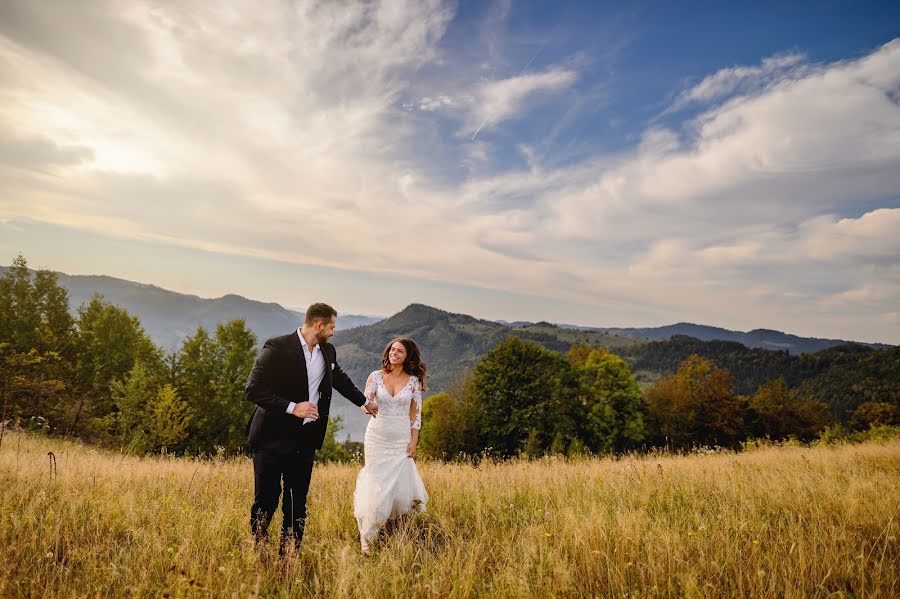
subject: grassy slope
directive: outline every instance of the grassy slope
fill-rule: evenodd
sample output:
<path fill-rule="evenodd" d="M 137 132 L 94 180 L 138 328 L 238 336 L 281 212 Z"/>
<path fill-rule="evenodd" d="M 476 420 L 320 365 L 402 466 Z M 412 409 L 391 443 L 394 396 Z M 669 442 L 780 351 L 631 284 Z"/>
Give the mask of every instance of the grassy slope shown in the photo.
<path fill-rule="evenodd" d="M 250 461 L 200 462 L 182 459 L 124 457 L 74 443 L 7 433 L 0 448 L 0 596 L 250 596 L 509 596 L 732 596 L 810 597 L 839 593 L 884 597 L 900 595 L 900 553 L 897 491 L 900 486 L 900 442 L 824 448 L 773 448 L 750 452 L 575 461 L 552 460 L 473 465 L 419 464 L 431 497 L 428 513 L 382 542 L 371 560 L 358 555 L 351 500 L 358 465 L 317 465 L 310 496 L 311 522 L 298 558 L 282 568 L 277 559 L 260 565 L 246 529 L 252 482 Z M 57 457 L 58 475 L 50 477 L 48 450 Z"/>

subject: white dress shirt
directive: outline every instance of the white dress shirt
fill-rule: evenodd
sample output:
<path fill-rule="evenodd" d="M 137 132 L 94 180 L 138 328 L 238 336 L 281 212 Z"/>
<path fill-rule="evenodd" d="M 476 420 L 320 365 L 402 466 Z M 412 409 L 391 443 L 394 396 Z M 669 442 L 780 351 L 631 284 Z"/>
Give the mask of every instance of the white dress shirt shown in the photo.
<path fill-rule="evenodd" d="M 310 404 L 317 405 L 319 400 L 319 395 L 318 390 L 325 374 L 325 362 L 324 357 L 318 344 L 314 345 L 311 351 L 308 344 L 298 329 L 297 334 L 301 343 L 306 364 L 308 383 L 308 400 Z M 287 413 L 292 413 L 297 402 L 290 402 L 287 408 Z M 302 421 L 304 425 L 317 420 L 314 418 L 306 418 Z"/>
<path fill-rule="evenodd" d="M 319 397 L 318 389 L 324 377 L 326 365 L 324 357 L 319 344 L 314 345 L 311 351 L 308 344 L 298 328 L 297 333 L 301 343 L 306 364 L 309 389 L 308 390 L 308 400 L 311 405 L 318 405 Z M 290 402 L 287 407 L 287 413 L 292 414 L 297 402 Z M 302 421 L 304 425 L 317 420 L 316 418 L 306 418 Z M 368 398 L 364 405 L 369 403 Z"/>

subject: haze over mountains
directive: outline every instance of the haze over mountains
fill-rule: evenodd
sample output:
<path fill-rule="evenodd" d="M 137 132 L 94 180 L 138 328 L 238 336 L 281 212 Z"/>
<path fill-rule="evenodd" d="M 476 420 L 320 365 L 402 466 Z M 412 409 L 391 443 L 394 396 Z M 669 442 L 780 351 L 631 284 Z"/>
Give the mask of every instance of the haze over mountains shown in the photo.
<path fill-rule="evenodd" d="M 159 287 L 106 276 L 88 276 L 57 273 L 59 284 L 68 291 L 73 312 L 83 303 L 87 302 L 98 292 L 106 301 L 122 307 L 139 318 L 144 328 L 153 340 L 167 351 L 175 350 L 184 339 L 196 332 L 198 325 L 214 332 L 217 324 L 241 317 L 261 341 L 273 336 L 285 334 L 300 325 L 304 317 L 303 313 L 285 308 L 276 303 L 260 302 L 232 294 L 212 299 L 174 292 Z M 343 329 L 379 321 L 380 317 L 341 314 L 340 324 Z M 0 277 L 7 271 L 8 267 L 0 267 Z"/>
<path fill-rule="evenodd" d="M 57 273 L 60 285 L 68 290 L 72 312 L 98 292 L 108 301 L 124 308 L 138 317 L 151 338 L 165 349 L 173 349 L 200 326 L 214 331 L 216 324 L 235 318 L 243 318 L 261 340 L 294 329 L 303 318 L 303 312 L 283 307 L 279 304 L 262 302 L 231 294 L 218 298 L 206 298 L 170 291 L 159 287 L 101 275 L 72 275 Z M 593 327 L 570 324 L 552 325 L 557 328 L 610 335 L 611 342 L 622 344 L 616 336 L 639 340 L 664 340 L 680 334 L 705 341 L 712 340 L 736 341 L 748 347 L 787 351 L 796 354 L 818 351 L 847 343 L 847 340 L 805 338 L 773 330 L 761 329 L 745 332 L 689 323 L 680 323 L 666 326 L 645 328 Z M 531 335 L 546 328 L 547 323 L 488 321 L 461 315 L 454 316 L 482 323 L 481 332 L 496 331 L 496 327 L 509 327 Z M 340 314 L 339 331 L 373 324 L 385 319 L 380 316 Z M 870 348 L 881 349 L 891 346 L 875 343 L 866 343 Z M 0 277 L 9 269 L 0 265 Z M 572 339 L 580 338 L 573 332 Z M 436 328 L 430 334 L 437 335 Z"/>

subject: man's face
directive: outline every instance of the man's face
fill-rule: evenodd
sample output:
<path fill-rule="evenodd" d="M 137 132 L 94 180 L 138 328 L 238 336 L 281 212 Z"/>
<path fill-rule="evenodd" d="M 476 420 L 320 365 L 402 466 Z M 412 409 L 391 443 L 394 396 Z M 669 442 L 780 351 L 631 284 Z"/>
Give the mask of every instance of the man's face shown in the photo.
<path fill-rule="evenodd" d="M 333 336 L 336 324 L 336 317 L 332 316 L 331 320 L 320 320 L 315 323 L 316 331 L 316 338 L 319 343 L 325 343 Z"/>

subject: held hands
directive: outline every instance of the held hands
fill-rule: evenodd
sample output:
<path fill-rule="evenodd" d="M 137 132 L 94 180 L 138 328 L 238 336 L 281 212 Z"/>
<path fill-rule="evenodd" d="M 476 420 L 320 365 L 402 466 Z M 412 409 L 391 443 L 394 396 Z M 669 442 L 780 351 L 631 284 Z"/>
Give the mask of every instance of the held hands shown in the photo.
<path fill-rule="evenodd" d="M 373 417 L 377 417 L 378 407 L 377 403 L 373 400 L 368 400 L 370 402 L 360 408 L 364 413 Z"/>
<path fill-rule="evenodd" d="M 318 407 L 308 402 L 302 402 L 295 404 L 292 413 L 295 416 L 302 419 L 309 418 L 317 419 L 319 415 L 318 412 Z"/>

